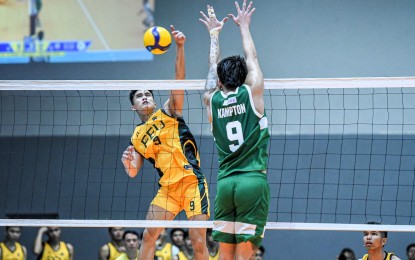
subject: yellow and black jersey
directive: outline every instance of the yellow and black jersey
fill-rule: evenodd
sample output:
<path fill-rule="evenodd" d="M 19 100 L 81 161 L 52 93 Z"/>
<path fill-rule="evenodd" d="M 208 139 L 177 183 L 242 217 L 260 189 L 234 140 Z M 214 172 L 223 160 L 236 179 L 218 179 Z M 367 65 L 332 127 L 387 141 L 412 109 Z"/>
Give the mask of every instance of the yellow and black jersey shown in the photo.
<path fill-rule="evenodd" d="M 178 255 L 173 252 L 173 246 L 178 252 L 178 248 L 177 248 L 170 243 L 166 242 L 163 246 L 162 248 L 156 248 L 155 255 L 155 259 L 158 260 L 169 260 L 173 259 L 173 256 Z"/>
<path fill-rule="evenodd" d="M 385 252 L 385 256 L 384 260 L 391 260 L 393 255 L 395 254 L 392 252 Z M 363 260 L 370 260 L 369 257 L 369 255 L 367 254 L 365 254 L 362 259 Z"/>
<path fill-rule="evenodd" d="M 118 249 L 112 242 L 108 242 L 107 244 L 109 248 L 109 255 L 108 260 L 114 260 L 118 258 L 116 257 L 119 257 L 123 252 L 118 250 Z"/>
<path fill-rule="evenodd" d="M 61 241 L 59 244 L 59 248 L 55 251 L 46 241 L 44 244 L 44 248 L 40 259 L 43 260 L 55 259 L 64 260 L 69 260 L 70 258 L 70 253 L 65 242 Z"/>
<path fill-rule="evenodd" d="M 199 179 L 205 179 L 200 168 L 200 160 L 197 146 L 194 138 L 183 118 L 175 118 L 167 115 L 163 109 L 159 109 L 144 123 L 137 126 L 131 138 L 131 143 L 135 148 L 135 150 L 152 163 L 157 170 L 160 176 L 159 186 L 167 186 L 178 182 L 186 176 L 194 175 Z"/>
<path fill-rule="evenodd" d="M 219 258 L 219 250 L 218 250 L 215 255 L 211 255 L 209 251 L 209 260 L 218 260 Z"/>
<path fill-rule="evenodd" d="M 178 255 L 178 259 L 181 260 L 192 260 L 195 258 L 193 257 L 188 257 L 183 251 L 179 251 Z"/>
<path fill-rule="evenodd" d="M 130 260 L 128 256 L 125 252 L 123 252 L 114 260 Z M 137 250 L 137 258 L 136 256 L 135 260 L 138 260 L 139 252 L 139 250 Z"/>
<path fill-rule="evenodd" d="M 15 243 L 15 249 L 16 250 L 12 251 L 7 247 L 5 243 L 1 242 L 0 244 L 1 252 L 1 260 L 21 260 L 25 259 L 25 255 L 22 247 L 20 243 L 16 242 Z"/>

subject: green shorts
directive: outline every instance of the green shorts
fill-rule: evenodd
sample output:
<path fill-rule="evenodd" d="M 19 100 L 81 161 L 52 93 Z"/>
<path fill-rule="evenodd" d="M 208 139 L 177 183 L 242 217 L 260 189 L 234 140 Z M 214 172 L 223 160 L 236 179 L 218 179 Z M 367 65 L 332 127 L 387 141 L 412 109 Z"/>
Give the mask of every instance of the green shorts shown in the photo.
<path fill-rule="evenodd" d="M 215 211 L 213 235 L 214 240 L 221 242 L 234 244 L 249 241 L 258 247 L 260 246 L 263 238 L 268 215 L 270 199 L 270 192 L 266 174 L 255 172 L 250 173 L 234 174 L 217 181 L 217 192 L 215 200 Z"/>

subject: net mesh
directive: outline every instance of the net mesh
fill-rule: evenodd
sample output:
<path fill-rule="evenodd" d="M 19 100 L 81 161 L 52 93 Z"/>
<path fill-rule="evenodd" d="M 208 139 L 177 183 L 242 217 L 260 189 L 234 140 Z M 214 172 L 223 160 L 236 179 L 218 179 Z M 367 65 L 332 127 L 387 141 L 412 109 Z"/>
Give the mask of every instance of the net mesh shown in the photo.
<path fill-rule="evenodd" d="M 412 225 L 415 221 L 415 163 L 415 86 L 413 78 L 397 80 L 385 78 L 359 84 L 356 80 L 340 80 L 300 81 L 288 81 L 268 82 L 265 99 L 271 137 L 269 155 L 268 178 L 271 190 L 271 204 L 268 221 L 296 223 L 335 223 L 360 224 L 372 221 L 395 225 Z M 0 91 L 1 112 L 0 117 L 0 218 L 14 217 L 45 218 L 53 214 L 58 219 L 97 220 L 144 220 L 148 207 L 158 188 L 158 175 L 152 165 L 146 163 L 136 178 L 130 180 L 125 173 L 120 158 L 139 119 L 131 109 L 127 91 L 147 82 L 114 82 L 108 90 L 96 90 L 106 82 L 91 82 L 98 88 L 83 89 L 89 82 L 0 82 L 7 90 Z M 211 206 L 216 192 L 216 175 L 218 168 L 216 150 L 202 101 L 201 83 L 186 81 L 186 100 L 183 116 L 196 138 L 201 154 L 201 164 L 209 184 Z M 149 82 L 159 106 L 169 97 L 167 89 L 180 87 L 182 82 Z M 185 220 L 185 215 L 181 214 L 176 219 Z M 20 87 L 6 88 L 17 83 Z"/>

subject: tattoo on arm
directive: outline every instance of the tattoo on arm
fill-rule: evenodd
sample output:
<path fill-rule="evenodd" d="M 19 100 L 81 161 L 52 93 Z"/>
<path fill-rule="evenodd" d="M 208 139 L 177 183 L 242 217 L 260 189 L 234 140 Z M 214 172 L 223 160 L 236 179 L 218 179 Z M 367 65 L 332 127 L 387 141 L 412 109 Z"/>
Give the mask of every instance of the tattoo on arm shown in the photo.
<path fill-rule="evenodd" d="M 207 79 L 205 85 L 205 91 L 208 92 L 212 93 L 216 88 L 217 86 L 217 78 L 216 65 L 211 65 L 208 74 Z"/>
<path fill-rule="evenodd" d="M 213 64 L 217 64 L 219 60 L 219 34 L 212 34 L 211 37 L 210 54 L 209 61 L 211 65 Z"/>
<path fill-rule="evenodd" d="M 205 91 L 208 92 L 212 92 L 216 89 L 217 85 L 217 79 L 218 77 L 216 69 L 219 58 L 219 39 L 218 34 L 214 35 L 211 35 L 211 41 L 209 59 L 209 70 L 205 86 Z"/>

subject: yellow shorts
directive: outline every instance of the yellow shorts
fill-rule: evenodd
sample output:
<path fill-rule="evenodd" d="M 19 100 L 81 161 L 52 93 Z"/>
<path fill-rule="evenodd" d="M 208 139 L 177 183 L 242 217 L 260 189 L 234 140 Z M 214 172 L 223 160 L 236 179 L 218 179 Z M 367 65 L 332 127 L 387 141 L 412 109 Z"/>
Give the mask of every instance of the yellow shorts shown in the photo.
<path fill-rule="evenodd" d="M 159 206 L 176 215 L 180 213 L 180 211 L 185 210 L 188 218 L 198 215 L 205 214 L 209 217 L 210 215 L 210 204 L 207 184 L 206 179 L 199 180 L 194 176 L 187 176 L 177 183 L 167 186 L 163 186 L 159 189 L 157 194 L 151 203 L 151 204 Z"/>

